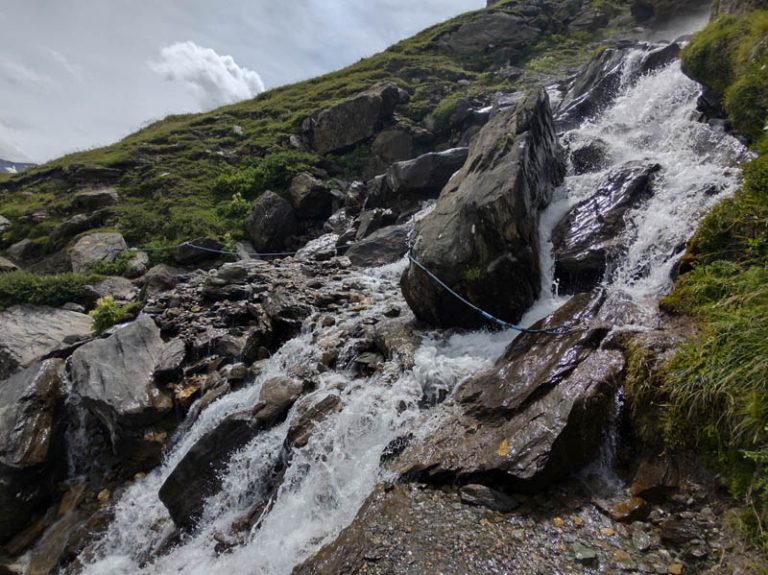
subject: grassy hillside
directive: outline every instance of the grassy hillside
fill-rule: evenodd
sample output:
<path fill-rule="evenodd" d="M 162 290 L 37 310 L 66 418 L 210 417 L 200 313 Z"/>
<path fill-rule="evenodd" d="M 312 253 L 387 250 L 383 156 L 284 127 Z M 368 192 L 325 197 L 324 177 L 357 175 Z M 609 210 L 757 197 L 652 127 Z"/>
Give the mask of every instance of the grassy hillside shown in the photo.
<path fill-rule="evenodd" d="M 366 142 L 338 157 L 322 158 L 290 149 L 289 137 L 300 132 L 300 124 L 311 112 L 334 104 L 383 80 L 395 82 L 410 93 L 410 102 L 397 108 L 397 123 L 406 128 L 422 121 L 437 107 L 442 114 L 449 112 L 459 96 L 513 89 L 543 81 L 549 73 L 557 73 L 586 59 L 609 31 L 590 32 L 608 16 L 618 15 L 626 7 L 608 0 L 583 0 L 583 4 L 561 0 L 545 0 L 535 5 L 522 1 L 506 0 L 489 9 L 468 13 L 429 29 L 382 52 L 342 70 L 315 79 L 272 90 L 253 99 L 202 114 L 176 115 L 152 124 L 114 145 L 69 155 L 19 175 L 0 179 L 0 212 L 14 223 L 1 239 L 4 247 L 30 236 L 52 251 L 61 247 L 49 241 L 50 230 L 71 214 L 71 195 L 82 188 L 103 184 L 115 185 L 122 197 L 116 216 L 104 225 L 121 230 L 131 245 L 174 242 L 203 234 L 241 236 L 242 220 L 251 200 L 267 187 L 282 191 L 296 171 L 319 163 L 346 178 L 357 177 L 371 152 Z M 487 13 L 507 13 L 534 21 L 540 36 L 511 63 L 523 67 L 523 75 L 510 81 L 496 49 L 454 50 L 443 40 Z M 448 127 L 437 121 L 436 140 L 449 139 Z M 108 168 L 93 175 L 92 167 Z"/>
<path fill-rule="evenodd" d="M 744 167 L 744 184 L 733 198 L 723 201 L 704 219 L 689 246 L 684 262 L 685 273 L 678 279 L 674 291 L 661 303 L 669 312 L 691 316 L 699 328 L 699 336 L 680 348 L 657 375 L 643 378 L 645 387 L 635 400 L 650 405 L 661 406 L 664 431 L 668 444 L 694 446 L 719 464 L 735 496 L 744 503 L 746 524 L 768 552 L 768 2 L 766 8 L 738 16 L 726 15 L 716 20 L 693 39 L 682 54 L 687 72 L 718 93 L 733 125 L 750 140 L 757 157 Z"/>

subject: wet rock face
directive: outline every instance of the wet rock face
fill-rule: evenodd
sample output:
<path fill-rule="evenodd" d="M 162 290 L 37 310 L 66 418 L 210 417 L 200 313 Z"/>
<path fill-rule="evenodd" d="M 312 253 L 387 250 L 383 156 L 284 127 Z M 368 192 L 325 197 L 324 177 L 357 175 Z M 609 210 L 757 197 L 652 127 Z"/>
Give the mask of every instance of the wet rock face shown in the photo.
<path fill-rule="evenodd" d="M 399 91 L 395 84 L 387 83 L 372 88 L 311 116 L 305 124 L 306 132 L 314 149 L 321 154 L 342 150 L 373 136 L 391 116 L 399 99 Z"/>
<path fill-rule="evenodd" d="M 161 362 L 166 345 L 161 338 L 159 329 L 150 317 L 143 315 L 134 322 L 120 329 L 110 337 L 92 342 L 78 349 L 72 356 L 71 372 L 74 391 L 81 397 L 85 405 L 109 430 L 114 450 L 127 460 L 134 460 L 138 464 L 156 459 L 162 446 L 146 435 L 147 427 L 159 423 L 172 409 L 171 399 L 155 384 L 154 374 Z"/>
<path fill-rule="evenodd" d="M 265 191 L 254 203 L 251 212 L 246 221 L 246 229 L 257 252 L 276 252 L 284 249 L 286 240 L 298 231 L 298 227 L 295 213 L 289 202 L 271 191 Z"/>
<path fill-rule="evenodd" d="M 555 121 L 558 131 L 565 131 L 574 128 L 584 121 L 594 117 L 614 100 L 622 86 L 635 81 L 643 75 L 669 64 L 678 57 L 681 49 L 679 43 L 669 44 L 634 44 L 627 47 L 606 49 L 596 56 L 571 83 L 555 114 Z M 641 55 L 634 59 L 628 59 L 629 54 L 636 50 L 642 50 Z"/>
<path fill-rule="evenodd" d="M 461 171 L 451 180 L 441 194 L 434 210 L 417 225 L 412 252 L 415 258 L 455 290 L 480 307 L 507 321 L 516 322 L 533 302 L 540 289 L 538 226 L 539 211 L 549 203 L 554 187 L 562 181 L 565 170 L 562 150 L 555 135 L 546 92 L 538 91 L 512 109 L 500 112 L 481 130 L 470 149 L 469 157 Z M 440 287 L 420 269 L 412 264 L 404 273 L 401 284 L 405 298 L 417 317 L 435 326 L 476 328 L 484 325 L 484 319 Z"/>
<path fill-rule="evenodd" d="M 34 512 L 51 499 L 54 486 L 65 470 L 62 443 L 63 436 L 59 418 L 62 402 L 62 384 L 64 361 L 60 359 L 53 359 L 35 364 L 0 383 L 0 541 L 4 541 L 24 527 Z"/>
<path fill-rule="evenodd" d="M 75 346 L 90 337 L 93 320 L 85 314 L 42 306 L 22 305 L 11 307 L 0 314 L 0 378 L 10 377 L 16 370 L 29 366 L 36 361 L 52 355 L 64 355 Z"/>
<path fill-rule="evenodd" d="M 660 169 L 659 164 L 649 165 L 630 163 L 610 173 L 600 185 L 593 196 L 579 203 L 557 224 L 552 233 L 555 258 L 555 273 L 562 293 L 572 293 L 591 289 L 599 284 L 613 260 L 621 254 L 624 246 L 620 238 L 626 227 L 625 217 L 628 211 L 652 194 L 653 177 Z"/>
<path fill-rule="evenodd" d="M 600 349 L 600 343 L 609 330 L 594 321 L 604 299 L 602 292 L 578 295 L 557 312 L 536 326 L 545 329 L 565 324 L 580 327 L 566 335 L 524 334 L 512 343 L 494 368 L 465 382 L 454 393 L 456 409 L 446 408 L 448 415 L 436 431 L 423 441 L 414 441 L 392 465 L 394 470 L 407 476 L 464 481 L 479 479 L 511 489 L 540 489 L 549 483 L 573 472 L 590 461 L 599 447 L 610 404 L 624 367 L 624 358 L 619 352 Z"/>
<path fill-rule="evenodd" d="M 127 245 L 122 235 L 118 233 L 96 233 L 83 237 L 75 243 L 70 254 L 70 258 L 73 272 L 78 273 L 88 273 L 92 265 L 99 263 L 109 263 L 114 262 L 117 257 L 127 251 Z"/>

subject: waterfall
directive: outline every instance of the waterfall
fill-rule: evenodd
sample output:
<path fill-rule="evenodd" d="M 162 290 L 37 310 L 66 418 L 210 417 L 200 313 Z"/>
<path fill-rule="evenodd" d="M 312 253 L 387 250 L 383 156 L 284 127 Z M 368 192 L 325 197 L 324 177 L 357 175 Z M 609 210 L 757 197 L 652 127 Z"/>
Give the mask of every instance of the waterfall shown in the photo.
<path fill-rule="evenodd" d="M 372 375 L 361 375 L 348 365 L 321 373 L 309 400 L 336 393 L 343 407 L 320 424 L 306 446 L 294 451 L 282 483 L 260 523 L 234 542 L 230 552 L 218 553 L 217 544 L 256 499 L 262 497 L 264 479 L 280 456 L 289 426 L 299 416 L 295 405 L 284 423 L 262 433 L 232 456 L 222 475 L 224 488 L 208 500 L 197 530 L 168 545 L 174 526 L 158 495 L 160 486 L 196 441 L 230 414 L 255 405 L 262 382 L 277 375 L 288 375 L 306 361 L 317 362 L 322 355 L 322 342 L 382 315 L 394 302 L 406 309 L 397 283 L 405 261 L 380 269 L 357 272 L 343 281 L 355 281 L 371 305 L 361 312 L 344 311 L 333 326 L 322 327 L 320 322 L 308 322 L 306 329 L 269 359 L 263 373 L 245 388 L 225 396 L 206 408 L 191 426 L 180 433 L 160 468 L 130 486 L 115 505 L 113 522 L 83 562 L 83 574 L 155 573 L 284 575 L 334 537 L 350 522 L 376 484 L 388 478 L 378 462 L 389 442 L 414 430 L 417 419 L 424 434 L 425 395 L 445 394 L 470 375 L 491 365 L 515 336 L 510 332 L 479 332 L 448 335 L 437 331 L 424 334 L 412 367 L 403 368 L 395 357 Z M 541 239 L 543 246 L 544 294 L 524 320 L 529 323 L 550 313 L 565 301 L 554 288 L 551 229 L 572 206 L 590 194 L 609 171 L 633 159 L 662 165 L 652 198 L 628 214 L 625 255 L 609 274 L 606 284 L 613 297 L 629 297 L 652 323 L 657 299 L 671 286 L 670 274 L 682 244 L 692 233 L 702 214 L 715 202 L 733 192 L 738 183 L 738 164 L 746 152 L 734 138 L 696 120 L 697 85 L 683 75 L 677 62 L 660 70 L 625 85 L 617 99 L 600 117 L 562 135 L 570 145 L 599 137 L 608 144 L 612 164 L 599 173 L 568 176 L 553 202 L 542 214 Z"/>

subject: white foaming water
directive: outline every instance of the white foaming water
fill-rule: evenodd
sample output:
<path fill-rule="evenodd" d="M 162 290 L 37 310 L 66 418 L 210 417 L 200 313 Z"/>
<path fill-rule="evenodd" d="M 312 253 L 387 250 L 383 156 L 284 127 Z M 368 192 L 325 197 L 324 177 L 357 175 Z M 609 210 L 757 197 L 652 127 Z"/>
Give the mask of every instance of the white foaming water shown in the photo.
<path fill-rule="evenodd" d="M 223 489 L 208 500 L 198 529 L 164 552 L 173 531 L 172 521 L 157 495 L 160 486 L 196 441 L 230 414 L 255 405 L 262 382 L 277 375 L 290 376 L 292 369 L 308 362 L 317 363 L 323 352 L 322 342 L 358 325 L 367 318 L 380 318 L 386 306 L 396 302 L 405 309 L 397 282 L 407 262 L 403 261 L 350 277 L 371 302 L 369 309 L 340 315 L 335 326 L 309 329 L 283 346 L 268 362 L 264 373 L 254 383 L 211 404 L 177 439 L 161 467 L 128 489 L 115 506 L 115 518 L 82 571 L 89 574 L 168 573 L 285 575 L 349 524 L 375 485 L 385 477 L 379 460 L 391 441 L 410 432 L 426 433 L 433 421 L 424 422 L 422 405 L 445 395 L 465 378 L 491 365 L 514 337 L 513 332 L 491 333 L 483 331 L 447 337 L 437 332 L 425 335 L 410 369 L 404 371 L 394 358 L 373 375 L 363 376 L 343 367 L 317 375 L 317 389 L 293 408 L 284 423 L 262 433 L 235 454 L 222 474 Z M 628 214 L 627 253 L 607 281 L 611 291 L 625 293 L 651 311 L 659 294 L 668 289 L 676 250 L 692 232 L 702 213 L 716 200 L 733 191 L 737 182 L 737 165 L 745 152 L 735 140 L 695 120 L 696 85 L 682 75 L 676 63 L 631 85 L 600 118 L 564 135 L 572 145 L 600 138 L 608 144 L 612 166 L 601 173 L 568 177 L 551 206 L 542 213 L 541 229 L 543 281 L 541 299 L 522 321 L 530 325 L 566 301 L 552 288 L 554 264 L 549 237 L 554 226 L 571 207 L 594 191 L 609 171 L 632 159 L 662 164 L 652 199 Z M 232 542 L 231 552 L 217 553 L 217 543 L 252 506 L 266 496 L 266 481 L 280 458 L 288 428 L 299 415 L 298 405 L 309 405 L 331 393 L 341 398 L 341 409 L 319 424 L 306 446 L 293 452 L 282 483 L 258 525 Z M 719 193 L 707 192 L 714 185 Z"/>

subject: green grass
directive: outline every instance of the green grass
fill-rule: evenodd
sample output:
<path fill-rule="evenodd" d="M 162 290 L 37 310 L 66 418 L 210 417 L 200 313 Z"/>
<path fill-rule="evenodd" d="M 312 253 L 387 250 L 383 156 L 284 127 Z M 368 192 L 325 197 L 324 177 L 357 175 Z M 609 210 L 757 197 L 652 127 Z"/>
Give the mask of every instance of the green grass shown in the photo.
<path fill-rule="evenodd" d="M 134 302 L 123 305 L 117 303 L 112 296 L 106 296 L 98 300 L 95 307 L 89 314 L 94 320 L 92 328 L 94 335 L 99 336 L 111 327 L 117 324 L 134 318 L 140 310 L 143 304 L 140 302 Z"/>
<path fill-rule="evenodd" d="M 734 494 L 744 505 L 746 524 L 758 545 L 768 552 L 768 148 L 765 128 L 768 121 L 768 11 L 760 10 L 740 16 L 723 16 L 695 37 L 682 54 L 687 71 L 710 88 L 723 94 L 725 108 L 733 125 L 749 138 L 758 156 L 743 168 L 743 186 L 733 197 L 718 204 L 703 220 L 688 247 L 674 291 L 662 301 L 662 308 L 672 313 L 688 315 L 695 320 L 700 333 L 678 349 L 657 374 L 635 369 L 637 396 L 633 399 L 640 407 L 661 406 L 661 425 L 669 444 L 695 445 L 719 465 Z"/>
<path fill-rule="evenodd" d="M 82 298 L 84 285 L 97 280 L 98 276 L 67 273 L 56 275 L 39 275 L 22 271 L 15 271 L 0 274 L 0 310 L 19 304 L 30 304 L 58 306 L 68 302 L 79 302 Z"/>
<path fill-rule="evenodd" d="M 290 150 L 289 137 L 299 133 L 302 121 L 312 112 L 337 103 L 381 81 L 392 81 L 409 92 L 411 100 L 397 108 L 397 122 L 405 126 L 420 122 L 440 104 L 463 95 L 524 88 L 545 80 L 532 73 L 511 84 L 497 72 L 500 66 L 493 51 L 451 52 L 440 40 L 486 11 L 482 10 L 463 15 L 433 27 L 342 70 L 299 83 L 271 90 L 253 99 L 201 114 L 174 115 L 149 125 L 113 145 L 71 154 L 0 182 L 0 212 L 14 223 L 3 239 L 5 246 L 29 236 L 45 236 L 36 225 L 22 224 L 21 217 L 41 208 L 48 212 L 47 226 L 52 227 L 70 215 L 71 193 L 76 190 L 77 170 L 84 166 L 102 166 L 120 171 L 114 184 L 122 196 L 115 225 L 133 246 L 151 243 L 169 244 L 202 235 L 242 237 L 242 216 L 239 206 L 222 207 L 237 194 L 249 201 L 267 188 L 285 189 L 288 176 L 316 162 L 317 158 Z M 569 33 L 563 21 L 568 3 L 563 0 L 546 0 L 547 7 L 536 22 L 546 34 L 558 34 L 555 40 L 538 42 L 513 65 L 524 66 L 527 61 L 557 53 L 565 68 L 580 59 L 587 59 L 600 38 Z M 335 159 L 347 178 L 358 178 L 369 161 L 370 149 L 367 142 Z M 503 2 L 491 10 L 523 14 L 527 8 L 523 2 Z"/>

